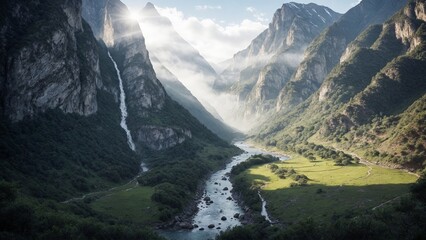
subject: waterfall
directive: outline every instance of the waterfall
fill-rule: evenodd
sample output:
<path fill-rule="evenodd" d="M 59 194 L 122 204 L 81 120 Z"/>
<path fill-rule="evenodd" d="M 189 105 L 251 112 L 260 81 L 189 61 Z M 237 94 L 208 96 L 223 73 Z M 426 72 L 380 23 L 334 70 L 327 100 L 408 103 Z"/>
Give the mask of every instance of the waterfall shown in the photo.
<path fill-rule="evenodd" d="M 130 131 L 128 128 L 126 121 L 127 115 L 128 117 L 127 109 L 125 101 L 126 96 L 124 90 L 123 83 L 120 72 L 116 63 L 112 57 L 109 51 L 108 50 L 108 55 L 109 57 L 113 63 L 119 80 L 120 98 L 121 121 L 120 126 L 125 130 L 127 137 L 127 141 L 130 148 L 134 151 L 135 151 L 135 145 L 132 138 Z"/>
<path fill-rule="evenodd" d="M 270 223 L 272 223 L 271 219 L 270 219 L 266 209 L 266 202 L 263 198 L 260 193 L 260 191 L 258 191 L 258 196 L 260 197 L 262 204 L 262 206 L 261 215 L 265 217 L 266 220 Z"/>

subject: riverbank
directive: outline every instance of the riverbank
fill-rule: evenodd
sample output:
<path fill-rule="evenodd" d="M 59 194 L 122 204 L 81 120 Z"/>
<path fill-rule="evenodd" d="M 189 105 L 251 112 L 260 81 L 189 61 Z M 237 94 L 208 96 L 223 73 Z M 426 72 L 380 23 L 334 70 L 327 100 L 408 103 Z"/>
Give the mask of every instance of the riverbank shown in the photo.
<path fill-rule="evenodd" d="M 234 187 L 230 180 L 230 173 L 233 167 L 240 163 L 245 161 L 251 156 L 259 154 L 272 154 L 269 152 L 265 152 L 259 149 L 247 145 L 241 142 L 235 144 L 245 152 L 233 158 L 233 160 L 227 164 L 225 168 L 213 173 L 205 183 L 202 196 L 196 201 L 198 210 L 191 222 L 195 228 L 191 230 L 181 230 L 174 228 L 160 231 L 160 234 L 170 239 L 186 240 L 197 239 L 213 239 L 224 230 L 243 224 L 253 223 L 252 219 L 256 218 L 250 208 L 243 205 L 240 197 L 234 193 Z"/>

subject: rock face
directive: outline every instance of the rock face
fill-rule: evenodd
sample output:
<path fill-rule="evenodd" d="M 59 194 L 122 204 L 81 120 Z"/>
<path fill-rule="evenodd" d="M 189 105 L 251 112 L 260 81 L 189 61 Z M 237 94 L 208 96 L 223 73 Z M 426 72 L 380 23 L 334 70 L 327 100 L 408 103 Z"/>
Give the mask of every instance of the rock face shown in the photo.
<path fill-rule="evenodd" d="M 321 34 L 308 48 L 304 59 L 289 82 L 285 86 L 280 93 L 277 105 L 277 111 L 288 110 L 306 99 L 317 90 L 325 78 L 339 61 L 347 46 L 353 40 L 364 30 L 370 25 L 375 24 L 382 23 L 403 7 L 406 1 L 402 0 L 363 0 L 360 4 L 350 10 L 345 14 L 334 24 Z"/>
<path fill-rule="evenodd" d="M 120 0 L 114 0 L 108 1 L 104 0 L 96 1 L 83 0 L 83 16 L 88 22 L 92 28 L 97 38 L 103 40 L 118 63 L 121 70 L 124 85 L 128 100 L 128 108 L 135 110 L 135 113 L 141 116 L 146 116 L 148 110 L 161 110 L 165 103 L 165 91 L 157 79 L 149 58 L 149 55 L 145 45 L 145 41 L 137 21 L 125 17 L 131 15 L 126 6 Z"/>
<path fill-rule="evenodd" d="M 133 134 L 137 148 L 143 145 L 155 150 L 163 150 L 177 145 L 192 137 L 190 130 L 177 127 L 168 127 L 152 125 L 146 125 L 145 121 L 157 114 L 161 114 L 165 111 L 164 107 L 169 100 L 163 87 L 157 78 L 150 60 L 142 32 L 137 21 L 126 18 L 130 14 L 126 6 L 118 0 L 104 1 L 95 1 L 83 0 L 83 16 L 93 28 L 97 38 L 105 42 L 119 66 L 122 75 L 131 124 L 128 125 Z"/>
<path fill-rule="evenodd" d="M 161 150 L 170 148 L 184 142 L 187 138 L 192 138 L 192 134 L 189 130 L 185 130 L 178 128 L 170 128 L 154 126 L 144 126 L 138 129 L 137 136 L 137 141 L 143 143 L 151 149 L 156 150 Z"/>
<path fill-rule="evenodd" d="M 426 118 L 426 84 L 424 76 L 426 76 L 426 23 L 421 12 L 415 9 L 425 9 L 425 0 L 409 1 L 408 4 L 382 24 L 372 25 L 356 37 L 354 41 L 349 44 L 336 67 L 327 75 L 317 91 L 287 114 L 277 113 L 270 119 L 271 125 L 266 124 L 257 136 L 267 144 L 281 145 L 304 140 L 314 136 L 321 141 L 327 141 L 341 147 L 347 144 L 354 149 L 362 149 L 368 152 L 364 157 L 371 160 L 404 165 L 410 168 L 420 168 L 426 157 L 423 150 L 426 146 L 424 139 Z"/>
<path fill-rule="evenodd" d="M 81 20 L 81 2 L 77 0 L 61 0 L 57 7 L 50 9 L 51 13 L 39 15 L 37 14 L 49 10 L 47 4 L 41 4 L 37 1 L 13 1 L 9 3 L 7 16 L 1 22 L 0 36 L 1 42 L 0 95 L 2 112 L 13 121 L 18 121 L 27 116 L 31 117 L 48 109 L 58 108 L 67 113 L 75 113 L 83 115 L 90 115 L 97 111 L 96 91 L 97 85 L 101 85 L 99 66 L 99 57 L 97 51 L 97 44 L 88 25 Z M 47 25 L 42 30 L 29 27 L 35 24 Z"/>
<path fill-rule="evenodd" d="M 242 115 L 246 118 L 252 118 L 257 115 L 262 115 L 269 110 L 274 108 L 276 99 L 280 91 L 284 85 L 291 77 L 294 71 L 303 58 L 303 54 L 306 48 L 313 39 L 321 33 L 321 31 L 336 21 L 341 15 L 328 8 L 314 4 L 305 4 L 289 3 L 283 5 L 274 15 L 273 19 L 268 28 L 256 38 L 252 42 L 248 48 L 238 53 L 234 56 L 232 64 L 222 73 L 222 82 L 216 81 L 216 87 L 220 89 L 226 88 L 230 88 L 232 92 L 238 96 L 240 102 L 243 102 Z"/>

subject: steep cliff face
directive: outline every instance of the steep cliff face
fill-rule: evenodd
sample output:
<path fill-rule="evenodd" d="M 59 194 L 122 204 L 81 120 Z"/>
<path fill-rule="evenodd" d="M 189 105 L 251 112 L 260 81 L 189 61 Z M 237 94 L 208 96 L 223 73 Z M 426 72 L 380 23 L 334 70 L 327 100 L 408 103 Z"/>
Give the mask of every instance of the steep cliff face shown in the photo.
<path fill-rule="evenodd" d="M 77 113 L 83 115 L 90 115 L 97 111 L 96 91 L 97 85 L 101 85 L 99 66 L 99 57 L 97 53 L 97 44 L 88 25 L 83 22 L 81 16 L 81 2 L 77 0 L 62 1 L 58 3 L 50 3 L 42 4 L 37 1 L 8 1 L 6 5 L 8 11 L 2 22 L 0 33 L 1 45 L 1 68 L 0 81 L 1 111 L 13 121 L 18 121 L 27 116 L 31 117 L 48 109 L 59 108 L 68 113 Z"/>
<path fill-rule="evenodd" d="M 178 128 L 165 127 L 151 126 L 143 126 L 138 130 L 137 135 L 137 141 L 143 143 L 151 149 L 154 150 L 162 150 L 170 148 L 182 143 L 188 138 L 192 138 L 192 134 L 191 131 Z"/>
<path fill-rule="evenodd" d="M 278 67 L 273 65 L 282 65 L 280 60 L 287 61 L 282 64 L 287 65 L 289 59 L 293 60 L 292 66 L 297 65 L 300 58 L 296 55 L 302 55 L 305 48 L 324 28 L 330 25 L 341 16 L 328 8 L 314 4 L 307 4 L 289 3 L 284 5 L 276 11 L 271 22 L 266 30 L 253 40 L 251 44 L 244 50 L 236 54 L 233 58 L 233 62 L 222 74 L 223 84 L 228 85 L 238 82 L 240 86 L 234 86 L 233 88 L 244 100 L 249 92 L 244 92 L 244 88 L 240 85 L 253 85 L 259 78 L 259 73 L 265 65 L 269 64 L 276 68 Z M 272 70 L 270 66 L 263 71 Z M 264 82 L 264 77 L 259 80 Z M 268 74 L 264 74 L 261 76 L 268 76 Z M 221 86 L 221 83 L 216 84 Z"/>
<path fill-rule="evenodd" d="M 215 83 L 220 88 L 225 88 L 231 86 L 230 91 L 238 96 L 239 100 L 242 104 L 240 112 L 237 117 L 250 119 L 263 115 L 275 106 L 276 100 L 280 91 L 286 82 L 290 79 L 299 63 L 302 61 L 304 52 L 309 43 L 325 29 L 337 20 L 341 15 L 326 7 L 310 4 L 289 3 L 284 5 L 274 13 L 273 19 L 268 28 L 255 39 L 252 42 L 248 48 L 236 54 L 233 59 L 233 63 L 223 72 L 222 77 L 223 81 Z"/>
<path fill-rule="evenodd" d="M 325 78 L 339 61 L 347 46 L 351 42 L 364 30 L 371 24 L 383 23 L 386 20 L 406 4 L 406 0 L 393 0 L 389 1 L 385 0 L 363 0 L 360 4 L 351 9 L 317 38 L 307 49 L 306 55 L 290 81 L 283 89 L 280 94 L 277 104 L 277 110 L 288 110 L 292 107 L 300 103 L 317 90 Z"/>
<path fill-rule="evenodd" d="M 145 41 L 138 23 L 135 19 L 130 19 L 130 13 L 126 6 L 118 0 L 110 1 L 89 1 L 83 0 L 83 16 L 89 23 L 97 34 L 97 38 L 104 41 L 113 57 L 117 62 L 120 70 L 126 95 L 126 101 L 129 112 L 129 126 L 139 151 L 143 145 L 152 149 L 159 150 L 171 147 L 183 142 L 185 139 L 189 139 L 188 135 L 184 135 L 177 137 L 177 133 L 182 130 L 178 127 L 171 127 L 167 128 L 157 126 L 167 124 L 161 120 L 155 124 L 147 126 L 146 122 L 152 122 L 160 115 L 172 114 L 165 109 L 166 101 L 170 101 L 163 87 L 157 78 L 150 60 L 148 52 L 145 45 Z M 190 131 L 186 129 L 184 131 Z"/>
<path fill-rule="evenodd" d="M 206 129 L 183 108 L 169 97 L 158 79 L 151 63 L 149 54 L 146 48 L 144 37 L 137 21 L 129 17 L 130 13 L 126 6 L 118 0 L 102 1 L 95 1 L 83 0 L 83 16 L 93 28 L 97 38 L 106 44 L 113 58 L 117 63 L 123 82 L 128 114 L 127 122 L 135 143 L 137 152 L 147 148 L 154 150 L 164 150 L 190 140 L 196 142 L 206 137 L 214 141 L 218 140 L 216 136 Z"/>
<path fill-rule="evenodd" d="M 165 93 L 160 83 L 156 78 L 155 73 L 150 62 L 148 52 L 145 45 L 145 41 L 137 21 L 130 18 L 130 13 L 126 6 L 119 0 L 107 1 L 106 0 L 96 1 L 83 0 L 83 16 L 88 22 L 92 28 L 97 38 L 103 40 L 118 63 L 121 70 L 125 91 L 127 94 L 129 108 L 135 109 L 138 115 L 145 116 L 148 110 L 152 109 L 161 110 L 165 102 Z"/>
<path fill-rule="evenodd" d="M 415 9 L 424 8 L 425 4 L 424 1 L 414 1 L 404 8 L 402 12 L 397 15 L 390 21 L 386 23 L 379 39 L 373 48 L 391 50 L 398 54 L 394 59 L 381 69 L 364 90 L 357 94 L 347 107 L 343 111 L 343 115 L 349 118 L 353 124 L 358 125 L 366 123 L 379 114 L 383 114 L 387 115 L 395 113 L 395 109 L 405 109 L 426 92 L 426 81 L 423 80 L 426 73 L 425 48 L 426 37 L 425 33 L 426 27 L 425 22 L 422 18 L 422 14 Z"/>

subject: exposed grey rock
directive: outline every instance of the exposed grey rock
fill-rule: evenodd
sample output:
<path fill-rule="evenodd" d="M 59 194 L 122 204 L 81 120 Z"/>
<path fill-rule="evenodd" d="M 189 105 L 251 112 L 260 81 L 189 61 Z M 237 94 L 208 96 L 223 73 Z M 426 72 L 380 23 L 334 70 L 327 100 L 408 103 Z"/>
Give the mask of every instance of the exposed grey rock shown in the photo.
<path fill-rule="evenodd" d="M 249 124 L 253 124 L 268 111 L 275 109 L 276 101 L 281 89 L 290 79 L 298 65 L 302 61 L 304 51 L 312 40 L 321 33 L 321 31 L 336 21 L 341 15 L 326 7 L 310 4 L 286 3 L 279 9 L 275 13 L 272 21 L 267 29 L 252 41 L 248 48 L 236 54 L 233 58 L 232 64 L 222 73 L 221 78 L 223 81 L 215 84 L 224 88 L 229 88 L 231 92 L 237 95 L 242 106 L 236 117 L 244 119 Z"/>
<path fill-rule="evenodd" d="M 90 115 L 97 111 L 96 91 L 97 83 L 100 83 L 99 59 L 96 42 L 88 26 L 84 26 L 81 16 L 81 1 L 73 0 L 65 1 L 60 5 L 61 9 L 52 11 L 52 16 L 42 16 L 34 15 L 32 9 L 28 9 L 29 4 L 35 8 L 43 8 L 47 6 L 36 1 L 27 2 L 17 0 L 10 4 L 10 10 L 13 14 L 6 18 L 0 32 L 2 43 L 1 53 L 5 58 L 4 68 L 1 69 L 0 86 L 4 113 L 13 121 L 18 121 L 27 116 L 33 116 L 48 109 L 58 108 L 67 113 L 76 113 L 82 115 Z M 47 20 L 55 16 L 59 19 L 56 25 L 46 28 L 36 29 L 17 35 L 16 31 L 28 28 L 29 24 Z M 24 41 L 21 45 L 8 49 L 9 45 L 19 41 Z M 20 22 L 18 26 L 12 27 L 12 23 Z M 31 42 L 20 39 L 31 38 Z"/>
<path fill-rule="evenodd" d="M 351 9 L 340 18 L 336 23 L 331 26 L 312 42 L 306 51 L 304 59 L 289 82 L 284 87 L 280 93 L 276 107 L 277 112 L 283 110 L 287 111 L 293 107 L 306 99 L 319 88 L 325 78 L 338 63 L 348 44 L 352 41 L 364 30 L 370 25 L 375 24 L 382 23 L 405 5 L 406 1 L 402 0 L 363 0 L 360 4 Z"/>
<path fill-rule="evenodd" d="M 141 126 L 137 131 L 137 136 L 136 141 L 142 143 L 150 148 L 154 150 L 161 150 L 169 148 L 177 145 L 182 143 L 186 140 L 192 138 L 192 133 L 188 130 L 186 130 L 179 128 L 163 127 L 155 126 Z"/>

